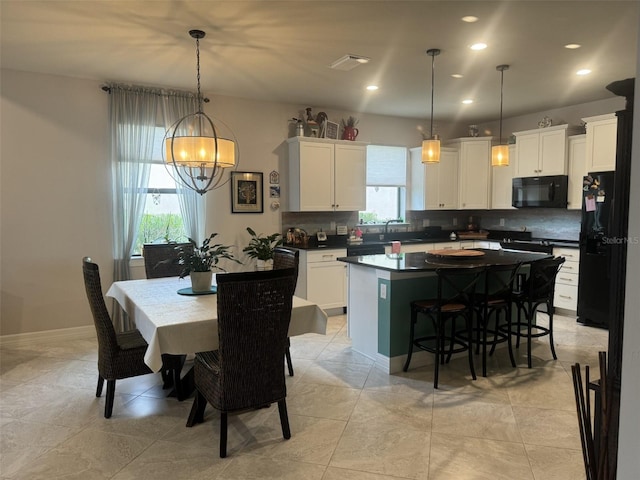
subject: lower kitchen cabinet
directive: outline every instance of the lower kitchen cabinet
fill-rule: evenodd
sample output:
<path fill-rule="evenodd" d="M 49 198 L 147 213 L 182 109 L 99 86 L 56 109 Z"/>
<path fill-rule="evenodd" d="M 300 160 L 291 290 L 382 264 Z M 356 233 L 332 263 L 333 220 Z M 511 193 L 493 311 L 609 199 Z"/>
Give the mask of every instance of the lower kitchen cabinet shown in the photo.
<path fill-rule="evenodd" d="M 336 260 L 337 258 L 346 256 L 346 249 L 324 249 L 320 250 L 301 250 L 298 281 L 295 295 L 318 304 L 323 309 L 329 309 L 346 307 L 346 289 L 347 282 L 346 271 L 347 264 Z"/>
<path fill-rule="evenodd" d="M 577 311 L 579 262 L 580 252 L 578 248 L 569 248 L 559 247 L 553 249 L 553 255 L 565 257 L 565 262 L 557 275 L 556 280 L 554 298 L 554 307 L 562 308 L 568 310 Z"/>

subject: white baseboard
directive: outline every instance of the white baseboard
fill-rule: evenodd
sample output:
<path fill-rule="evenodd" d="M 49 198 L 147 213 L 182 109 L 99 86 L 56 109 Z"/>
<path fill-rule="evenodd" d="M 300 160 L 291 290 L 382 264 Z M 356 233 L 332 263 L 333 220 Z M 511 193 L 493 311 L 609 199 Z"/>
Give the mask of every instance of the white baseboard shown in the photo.
<path fill-rule="evenodd" d="M 35 343 L 40 343 L 50 341 L 73 340 L 91 339 L 96 337 L 95 325 L 86 325 L 88 326 L 75 327 L 45 331 L 33 332 L 9 335 L 0 336 L 0 346 L 14 346 L 29 345 Z"/>

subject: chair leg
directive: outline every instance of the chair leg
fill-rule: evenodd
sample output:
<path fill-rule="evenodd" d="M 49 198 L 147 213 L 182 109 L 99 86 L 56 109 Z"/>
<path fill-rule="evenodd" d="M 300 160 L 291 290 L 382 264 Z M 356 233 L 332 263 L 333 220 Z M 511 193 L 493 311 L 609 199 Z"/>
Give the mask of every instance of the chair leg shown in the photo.
<path fill-rule="evenodd" d="M 204 396 L 197 390 L 188 419 L 186 426 L 191 427 L 197 423 L 202 423 L 204 420 L 204 413 L 207 402 Z"/>
<path fill-rule="evenodd" d="M 550 346 L 552 354 L 554 360 L 557 360 L 557 356 L 555 350 L 554 342 L 553 337 L 553 307 L 549 301 L 547 304 L 547 309 L 549 317 L 549 332 Z"/>
<path fill-rule="evenodd" d="M 104 382 L 104 378 L 100 375 L 99 374 L 98 379 L 96 391 L 96 397 L 100 397 L 102 393 Z"/>
<path fill-rule="evenodd" d="M 516 363 L 512 345 L 512 320 L 511 315 L 512 317 L 512 311 L 510 306 L 506 312 L 505 317 L 506 315 L 507 333 L 507 343 L 509 355 L 512 367 L 516 368 Z"/>
<path fill-rule="evenodd" d="M 111 380 L 107 380 L 107 389 L 105 405 L 105 410 L 104 417 L 109 419 L 112 415 L 113 405 L 114 404 L 115 388 L 116 380 L 115 379 Z"/>
<path fill-rule="evenodd" d="M 527 313 L 527 356 L 528 368 L 532 368 L 532 321 L 533 317 L 535 314 L 535 309 L 529 307 Z"/>
<path fill-rule="evenodd" d="M 171 388 L 173 385 L 173 378 L 171 374 L 173 372 L 170 370 L 162 369 L 161 371 L 161 375 L 163 383 L 162 389 L 166 389 Z"/>
<path fill-rule="evenodd" d="M 477 378 L 474 366 L 473 357 L 473 348 L 471 343 L 472 327 L 472 320 L 468 314 L 464 316 L 467 329 L 467 335 L 469 339 L 467 346 L 468 354 L 469 365 L 473 380 L 476 380 Z M 486 344 L 483 348 L 483 355 L 486 354 Z M 486 329 L 485 331 L 484 337 L 486 341 Z M 483 370 L 484 368 L 484 356 L 483 358 Z"/>
<path fill-rule="evenodd" d="M 407 358 L 403 367 L 403 372 L 407 372 L 411 360 L 413 348 L 414 336 L 415 325 L 417 321 L 417 312 L 412 309 L 411 316 L 410 330 L 409 339 L 409 344 L 408 349 Z"/>
<path fill-rule="evenodd" d="M 294 373 L 290 351 L 290 340 L 291 339 L 287 338 L 287 346 L 285 352 L 285 357 L 288 369 L 289 376 L 294 376 Z"/>
<path fill-rule="evenodd" d="M 435 330 L 435 336 L 436 344 L 435 348 L 434 371 L 434 389 L 438 389 L 439 373 L 439 369 L 441 361 L 444 331 L 444 326 L 442 320 L 438 318 L 434 320 Z"/>
<path fill-rule="evenodd" d="M 481 327 L 482 329 L 482 376 L 485 377 L 487 376 L 486 360 L 487 356 L 487 331 L 489 320 L 489 314 L 487 310 L 487 312 Z M 498 320 L 498 314 L 496 311 L 496 323 Z M 496 340 L 494 337 L 494 346 Z M 468 346 L 471 348 L 471 345 Z"/>
<path fill-rule="evenodd" d="M 220 458 L 225 458 L 227 455 L 227 412 L 221 412 L 220 423 Z"/>
<path fill-rule="evenodd" d="M 283 437 L 286 439 L 290 439 L 291 435 L 287 412 L 286 401 L 287 400 L 283 399 L 278 402 L 278 406 L 280 418 L 281 425 L 283 433 Z"/>

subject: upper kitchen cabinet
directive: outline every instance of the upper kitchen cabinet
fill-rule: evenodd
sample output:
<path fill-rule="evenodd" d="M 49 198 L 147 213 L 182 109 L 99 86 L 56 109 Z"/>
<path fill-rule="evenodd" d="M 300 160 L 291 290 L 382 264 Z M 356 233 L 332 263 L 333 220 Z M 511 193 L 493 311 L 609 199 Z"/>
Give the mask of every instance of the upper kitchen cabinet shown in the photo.
<path fill-rule="evenodd" d="M 294 137 L 287 140 L 289 147 L 289 211 L 359 211 L 366 209 L 366 144 L 361 142 L 344 141 L 303 137 Z"/>
<path fill-rule="evenodd" d="M 588 172 L 615 171 L 617 131 L 617 119 L 616 114 L 609 114 L 585 118 L 581 119 L 586 123 L 586 162 Z"/>
<path fill-rule="evenodd" d="M 410 149 L 411 173 L 410 185 L 411 189 L 410 200 L 410 210 L 452 210 L 457 209 L 458 193 L 458 150 L 454 148 L 441 147 L 440 163 L 422 164 L 421 159 L 421 147 Z"/>
<path fill-rule="evenodd" d="M 458 166 L 458 209 L 488 209 L 491 193 L 491 143 L 492 137 L 469 137 L 452 140 L 447 145 L 457 148 L 459 153 Z"/>
<path fill-rule="evenodd" d="M 516 139 L 516 153 L 518 158 L 517 177 L 532 177 L 552 175 L 567 175 L 567 146 L 568 124 L 519 132 L 514 132 Z"/>
<path fill-rule="evenodd" d="M 492 194 L 491 205 L 491 209 L 515 209 L 512 205 L 512 182 L 514 174 L 517 170 L 517 154 L 515 145 L 509 145 L 509 166 L 491 167 L 492 183 L 491 188 Z"/>
<path fill-rule="evenodd" d="M 583 178 L 588 172 L 586 161 L 586 134 L 570 136 L 568 139 L 569 143 L 568 178 L 568 198 L 567 209 L 579 210 L 582 208 L 583 194 Z"/>

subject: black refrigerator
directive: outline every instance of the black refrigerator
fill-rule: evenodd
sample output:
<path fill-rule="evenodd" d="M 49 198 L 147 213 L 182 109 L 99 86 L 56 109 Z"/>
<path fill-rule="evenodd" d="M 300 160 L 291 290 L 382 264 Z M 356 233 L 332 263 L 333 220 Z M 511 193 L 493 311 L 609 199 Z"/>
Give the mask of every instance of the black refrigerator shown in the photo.
<path fill-rule="evenodd" d="M 589 173 L 583 180 L 582 216 L 580 238 L 580 259 L 577 314 L 579 322 L 586 325 L 608 328 L 608 321 L 610 305 L 610 296 L 609 291 L 610 281 L 611 245 L 616 239 L 609 236 L 613 197 L 614 181 L 614 171 Z"/>

